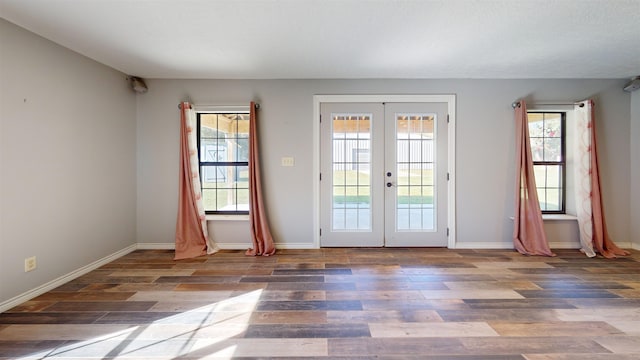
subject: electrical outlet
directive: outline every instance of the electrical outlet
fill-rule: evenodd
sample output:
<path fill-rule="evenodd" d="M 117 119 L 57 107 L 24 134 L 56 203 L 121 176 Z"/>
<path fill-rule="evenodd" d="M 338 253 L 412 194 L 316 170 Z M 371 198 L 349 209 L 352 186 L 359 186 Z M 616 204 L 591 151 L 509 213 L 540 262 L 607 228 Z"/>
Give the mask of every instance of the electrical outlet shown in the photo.
<path fill-rule="evenodd" d="M 25 272 L 29 272 L 35 270 L 37 266 L 36 257 L 34 256 L 32 257 L 26 258 L 24 261 L 24 270 Z"/>

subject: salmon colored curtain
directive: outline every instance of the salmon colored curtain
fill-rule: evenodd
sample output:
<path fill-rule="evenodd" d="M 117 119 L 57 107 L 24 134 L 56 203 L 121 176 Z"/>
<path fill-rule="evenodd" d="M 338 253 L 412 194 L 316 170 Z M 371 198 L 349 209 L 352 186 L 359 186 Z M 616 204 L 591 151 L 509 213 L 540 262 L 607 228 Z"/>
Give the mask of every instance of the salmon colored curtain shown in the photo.
<path fill-rule="evenodd" d="M 607 229 L 602 203 L 596 145 L 595 127 L 594 104 L 592 100 L 587 100 L 575 107 L 576 119 L 576 167 L 575 171 L 576 183 L 576 204 L 582 250 L 588 257 L 594 257 L 597 252 L 607 258 L 614 258 L 621 255 L 630 255 L 627 251 L 620 249 L 610 238 Z"/>
<path fill-rule="evenodd" d="M 245 255 L 254 256 L 267 256 L 275 254 L 276 250 L 267 219 L 264 204 L 261 181 L 260 171 L 258 138 L 257 123 L 256 104 L 251 101 L 250 108 L 250 132 L 249 137 L 250 141 L 249 150 L 249 179 L 250 223 L 253 248 L 247 250 Z"/>
<path fill-rule="evenodd" d="M 198 165 L 197 137 L 195 112 L 188 102 L 183 102 L 181 106 L 180 135 L 180 158 L 178 211 L 176 227 L 175 252 L 174 260 L 196 257 L 217 252 L 217 247 L 208 238 L 207 226 L 202 198 L 201 188 Z"/>
<path fill-rule="evenodd" d="M 542 215 L 537 194 L 529 136 L 527 111 L 525 102 L 521 100 L 515 109 L 516 137 L 516 150 L 515 213 L 513 239 L 516 250 L 524 255 L 535 255 L 556 256 L 549 248 L 544 229 Z"/>

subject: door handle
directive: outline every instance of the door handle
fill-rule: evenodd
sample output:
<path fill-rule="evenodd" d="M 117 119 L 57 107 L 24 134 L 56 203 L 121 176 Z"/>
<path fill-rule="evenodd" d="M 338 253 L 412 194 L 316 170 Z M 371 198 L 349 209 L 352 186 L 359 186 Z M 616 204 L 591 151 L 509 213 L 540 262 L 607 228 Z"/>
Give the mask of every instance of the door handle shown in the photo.
<path fill-rule="evenodd" d="M 392 187 L 393 185 L 393 183 L 389 182 L 387 182 L 386 185 L 388 187 Z"/>

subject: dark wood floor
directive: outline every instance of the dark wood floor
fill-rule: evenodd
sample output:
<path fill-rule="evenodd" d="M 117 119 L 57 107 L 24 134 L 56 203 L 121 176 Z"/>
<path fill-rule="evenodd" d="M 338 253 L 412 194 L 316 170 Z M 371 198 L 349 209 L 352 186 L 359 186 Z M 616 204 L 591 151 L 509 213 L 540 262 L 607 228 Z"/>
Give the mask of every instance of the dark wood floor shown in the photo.
<path fill-rule="evenodd" d="M 137 251 L 0 315 L 0 359 L 175 359 L 244 358 L 445 359 L 539 360 L 640 359 L 640 252 L 634 250 L 630 257 L 613 260 L 587 258 L 575 250 L 560 250 L 555 258 L 523 256 L 507 250 L 382 249 L 325 249 L 317 250 L 282 250 L 272 257 L 246 257 L 240 251 L 224 251 L 213 256 L 173 262 L 171 251 Z"/>

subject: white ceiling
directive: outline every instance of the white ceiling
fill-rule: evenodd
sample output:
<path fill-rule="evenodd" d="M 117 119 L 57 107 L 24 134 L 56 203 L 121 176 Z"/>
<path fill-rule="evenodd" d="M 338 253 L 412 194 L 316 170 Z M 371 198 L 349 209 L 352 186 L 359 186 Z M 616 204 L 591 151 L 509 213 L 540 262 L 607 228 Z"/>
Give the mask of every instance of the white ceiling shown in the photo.
<path fill-rule="evenodd" d="M 640 74 L 640 0 L 377 0 L 26 0 L 0 0 L 0 16 L 35 33 L 125 73 L 146 78 L 245 79 L 345 78 L 628 78 Z"/>

